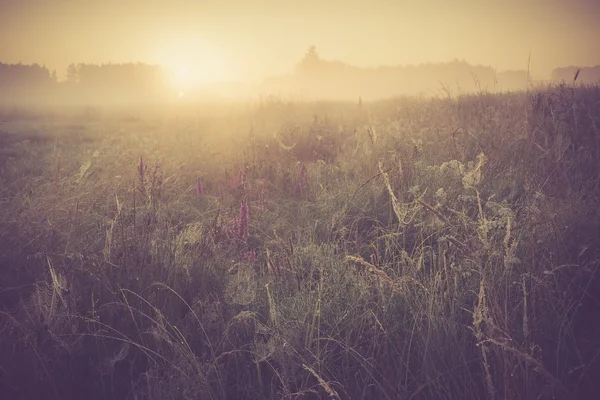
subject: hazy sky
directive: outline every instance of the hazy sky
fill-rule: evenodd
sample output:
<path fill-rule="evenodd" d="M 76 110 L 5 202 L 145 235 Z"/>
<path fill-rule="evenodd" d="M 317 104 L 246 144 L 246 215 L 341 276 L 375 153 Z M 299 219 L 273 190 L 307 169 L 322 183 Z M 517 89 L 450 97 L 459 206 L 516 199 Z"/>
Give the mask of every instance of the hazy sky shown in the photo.
<path fill-rule="evenodd" d="M 499 70 L 527 68 L 528 55 L 531 49 L 531 69 L 534 74 L 547 75 L 555 66 L 600 64 L 600 0 L 330 0 L 17 0 L 0 0 L 0 62 L 42 63 L 62 76 L 70 62 L 119 62 L 138 61 L 162 64 L 184 75 L 191 74 L 199 80 L 255 80 L 267 75 L 290 73 L 310 44 L 314 44 L 323 58 L 340 60 L 357 66 L 397 65 L 464 59 L 470 63 L 496 66 Z"/>

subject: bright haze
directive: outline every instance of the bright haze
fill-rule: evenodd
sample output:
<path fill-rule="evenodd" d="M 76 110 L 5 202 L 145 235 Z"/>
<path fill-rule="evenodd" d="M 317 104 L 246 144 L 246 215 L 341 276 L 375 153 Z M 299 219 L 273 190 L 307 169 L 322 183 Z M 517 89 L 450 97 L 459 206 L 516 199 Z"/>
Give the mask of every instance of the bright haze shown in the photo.
<path fill-rule="evenodd" d="M 530 69 L 531 75 L 547 80 L 554 68 L 568 65 L 591 66 L 600 64 L 598 41 L 600 34 L 600 1 L 596 0 L 451 0 L 328 0 L 169 0 L 0 0 L 0 63 L 39 64 L 56 71 L 59 80 L 64 78 L 70 63 L 117 63 L 140 62 L 160 65 L 168 71 L 173 85 L 183 90 L 188 86 L 220 82 L 261 82 L 265 77 L 290 74 L 311 45 L 315 45 L 320 57 L 358 67 L 413 65 L 464 60 L 467 64 L 489 66 L 498 71 Z"/>

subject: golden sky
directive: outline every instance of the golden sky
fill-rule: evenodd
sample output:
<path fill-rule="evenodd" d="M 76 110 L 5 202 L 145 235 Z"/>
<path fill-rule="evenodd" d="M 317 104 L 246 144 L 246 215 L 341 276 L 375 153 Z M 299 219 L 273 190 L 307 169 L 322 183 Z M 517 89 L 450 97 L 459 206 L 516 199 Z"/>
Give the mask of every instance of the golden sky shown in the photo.
<path fill-rule="evenodd" d="M 491 65 L 499 70 L 526 69 L 530 50 L 532 72 L 543 78 L 555 67 L 570 65 L 590 66 L 600 64 L 600 0 L 367 0 L 37 0 L 0 0 L 0 62 L 40 63 L 64 76 L 68 64 L 72 62 L 100 63 L 137 61 L 163 64 L 182 79 L 194 79 L 198 81 L 256 81 L 265 76 L 291 72 L 310 45 L 315 45 L 323 58 L 340 60 L 358 66 L 392 65 L 450 61 L 456 58 L 475 64 Z"/>

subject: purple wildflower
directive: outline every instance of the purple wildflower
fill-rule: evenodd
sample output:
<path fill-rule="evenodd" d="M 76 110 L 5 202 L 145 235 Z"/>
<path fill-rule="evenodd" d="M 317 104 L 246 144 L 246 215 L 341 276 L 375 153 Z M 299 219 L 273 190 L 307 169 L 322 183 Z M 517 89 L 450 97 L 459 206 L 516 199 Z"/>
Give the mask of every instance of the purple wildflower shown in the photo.
<path fill-rule="evenodd" d="M 140 177 L 141 178 L 143 179 L 144 177 L 145 167 L 142 156 L 141 158 L 140 156 L 140 161 L 138 167 L 138 173 Z"/>
<path fill-rule="evenodd" d="M 200 178 L 197 179 L 196 188 L 196 192 L 199 197 L 203 195 L 204 194 L 202 182 L 201 182 Z"/>

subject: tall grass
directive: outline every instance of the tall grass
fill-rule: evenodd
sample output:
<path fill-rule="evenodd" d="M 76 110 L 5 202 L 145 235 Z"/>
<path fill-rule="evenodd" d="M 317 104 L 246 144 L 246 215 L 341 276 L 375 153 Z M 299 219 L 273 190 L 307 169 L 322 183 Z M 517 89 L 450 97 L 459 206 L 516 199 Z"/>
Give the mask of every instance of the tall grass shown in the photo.
<path fill-rule="evenodd" d="M 436 100 L 401 99 L 357 104 L 306 104 L 269 101 L 252 108 L 212 117 L 197 115 L 158 120 L 143 117 L 130 123 L 104 115 L 67 133 L 59 125 L 34 142 L 6 132 L 2 140 L 19 155 L 2 161 L 0 173 L 0 268 L 0 392 L 5 398 L 180 399 L 473 399 L 590 398 L 596 393 L 600 348 L 597 295 L 600 282 L 595 278 L 600 258 L 599 182 L 600 94 L 597 87 L 559 85 L 533 93 L 480 94 Z"/>

